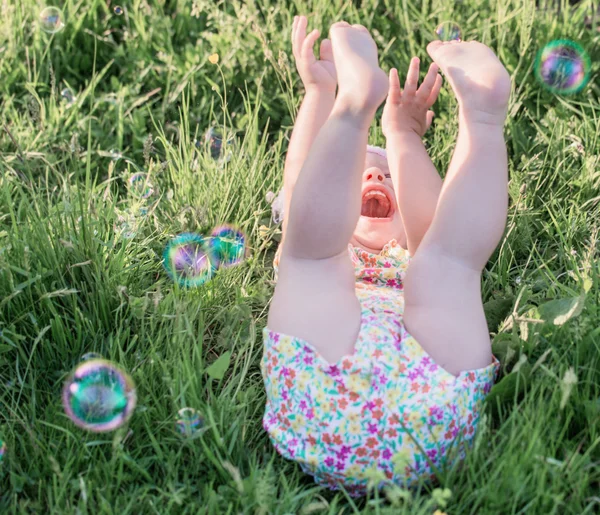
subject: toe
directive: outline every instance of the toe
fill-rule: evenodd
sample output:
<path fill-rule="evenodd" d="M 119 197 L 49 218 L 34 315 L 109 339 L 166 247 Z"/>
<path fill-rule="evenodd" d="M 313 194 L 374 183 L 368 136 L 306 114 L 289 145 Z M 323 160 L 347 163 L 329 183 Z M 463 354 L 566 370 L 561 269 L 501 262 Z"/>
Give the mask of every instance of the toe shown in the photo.
<path fill-rule="evenodd" d="M 332 23 L 331 29 L 338 28 L 348 27 L 351 25 L 347 22 L 343 21 L 340 21 L 333 24 Z"/>
<path fill-rule="evenodd" d="M 352 25 L 352 27 L 358 30 L 360 30 L 364 32 L 368 33 L 368 29 L 362 25 L 360 24 L 356 24 Z"/>
<path fill-rule="evenodd" d="M 427 51 L 432 58 L 438 49 L 442 46 L 443 46 L 443 42 L 438 40 L 432 42 L 427 45 Z"/>

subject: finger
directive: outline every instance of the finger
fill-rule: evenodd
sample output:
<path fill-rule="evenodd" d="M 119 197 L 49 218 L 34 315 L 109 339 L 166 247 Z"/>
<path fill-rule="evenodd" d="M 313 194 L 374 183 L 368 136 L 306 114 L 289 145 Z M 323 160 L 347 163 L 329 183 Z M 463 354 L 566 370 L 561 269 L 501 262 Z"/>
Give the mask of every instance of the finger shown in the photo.
<path fill-rule="evenodd" d="M 313 49 L 316 41 L 320 35 L 319 29 L 314 29 L 305 39 L 302 45 L 301 54 L 301 58 L 307 59 L 316 60 Z"/>
<path fill-rule="evenodd" d="M 433 111 L 429 110 L 426 114 L 426 129 L 427 131 L 430 127 L 434 118 L 435 114 Z"/>
<path fill-rule="evenodd" d="M 298 30 L 299 18 L 297 15 L 294 20 L 292 32 L 292 48 L 294 56 L 295 57 L 297 57 L 298 51 L 297 38 Z"/>
<path fill-rule="evenodd" d="M 428 72 L 423 81 L 416 94 L 416 97 L 420 100 L 424 102 L 428 99 L 434 86 L 436 81 L 439 69 L 438 64 L 432 63 L 429 68 Z"/>
<path fill-rule="evenodd" d="M 404 94 L 414 95 L 417 89 L 418 80 L 419 74 L 419 60 L 417 57 L 413 57 L 410 62 L 405 83 L 404 90 Z"/>
<path fill-rule="evenodd" d="M 388 102 L 393 103 L 399 103 L 401 98 L 401 92 L 399 78 L 397 69 L 393 68 L 390 71 L 389 78 Z"/>
<path fill-rule="evenodd" d="M 304 16 L 300 16 L 297 23 L 296 34 L 296 42 L 295 40 L 297 57 L 301 56 L 302 45 L 304 41 L 306 36 L 307 18 Z"/>
<path fill-rule="evenodd" d="M 294 16 L 294 17 L 291 34 L 292 50 L 295 57 L 296 55 L 296 47 L 295 40 L 297 25 L 297 16 Z"/>
<path fill-rule="evenodd" d="M 320 52 L 320 59 L 326 61 L 334 62 L 333 52 L 332 47 L 331 41 L 329 39 L 325 39 L 321 41 Z"/>
<path fill-rule="evenodd" d="M 436 101 L 440 91 L 443 83 L 443 79 L 441 75 L 437 74 L 435 83 L 427 100 L 425 104 L 427 108 L 431 107 Z"/>

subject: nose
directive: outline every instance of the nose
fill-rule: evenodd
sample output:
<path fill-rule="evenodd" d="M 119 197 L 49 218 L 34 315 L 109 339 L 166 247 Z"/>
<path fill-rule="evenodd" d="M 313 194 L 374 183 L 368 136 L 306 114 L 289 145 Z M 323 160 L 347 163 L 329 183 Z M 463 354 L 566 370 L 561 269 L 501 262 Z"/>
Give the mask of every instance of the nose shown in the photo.
<path fill-rule="evenodd" d="M 369 169 L 364 172 L 363 177 L 364 181 L 376 180 L 383 183 L 385 178 L 383 174 L 377 169 Z"/>

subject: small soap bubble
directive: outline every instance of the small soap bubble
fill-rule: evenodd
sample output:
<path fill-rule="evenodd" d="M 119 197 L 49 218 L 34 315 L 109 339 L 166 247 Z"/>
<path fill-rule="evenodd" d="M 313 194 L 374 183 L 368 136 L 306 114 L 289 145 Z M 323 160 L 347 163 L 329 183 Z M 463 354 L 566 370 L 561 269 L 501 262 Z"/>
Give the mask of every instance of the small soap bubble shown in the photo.
<path fill-rule="evenodd" d="M 554 93 L 567 94 L 579 92 L 587 83 L 590 77 L 591 61 L 584 49 L 578 44 L 571 40 L 553 40 L 538 52 L 535 64 L 535 74 L 538 80 L 544 88 Z"/>
<path fill-rule="evenodd" d="M 204 138 L 206 143 L 210 146 L 211 157 L 216 160 L 223 159 L 223 133 L 224 132 L 216 128 L 210 127 L 206 133 Z M 229 146 L 233 145 L 234 140 L 232 135 L 227 141 L 225 145 Z M 229 154 L 224 158 L 228 162 L 231 158 L 231 153 L 227 153 Z M 200 148 L 201 143 L 198 141 L 196 141 L 196 146 Z"/>
<path fill-rule="evenodd" d="M 128 219 L 120 218 L 117 225 L 116 230 L 122 238 L 127 239 L 133 239 L 137 234 L 137 227 L 135 221 L 132 219 Z"/>
<path fill-rule="evenodd" d="M 439 24 L 435 31 L 436 34 L 441 41 L 461 41 L 462 37 L 462 31 L 457 23 L 449 21 Z"/>
<path fill-rule="evenodd" d="M 40 13 L 40 25 L 41 29 L 48 33 L 53 34 L 58 32 L 64 28 L 64 16 L 62 12 L 59 8 L 55 7 L 45 7 Z"/>
<path fill-rule="evenodd" d="M 123 9 L 122 7 L 117 5 L 117 6 L 114 7 L 113 12 L 116 14 L 114 15 L 118 15 L 118 16 L 123 14 Z"/>
<path fill-rule="evenodd" d="M 97 359 L 104 359 L 103 356 L 98 353 L 93 352 L 89 352 L 81 356 L 81 361 L 87 361 Z"/>
<path fill-rule="evenodd" d="M 201 429 L 204 424 L 204 420 L 195 409 L 186 407 L 178 411 L 178 417 L 176 423 L 176 427 L 179 433 L 187 437 L 192 437 Z"/>
<path fill-rule="evenodd" d="M 65 101 L 68 106 L 72 105 L 76 100 L 76 98 L 72 91 L 68 88 L 64 88 L 61 92 L 61 98 Z"/>
<path fill-rule="evenodd" d="M 206 239 L 197 234 L 191 233 L 183 233 L 172 239 L 167 245 L 163 253 L 163 265 L 170 278 L 177 282 L 180 286 L 187 287 L 198 286 L 211 279 L 217 268 L 209 256 L 208 252 Z"/>
<path fill-rule="evenodd" d="M 121 153 L 117 150 L 115 149 L 111 149 L 109 152 L 110 158 L 115 161 L 117 161 L 123 157 Z"/>
<path fill-rule="evenodd" d="M 273 223 L 277 224 L 283 221 L 284 213 L 284 189 L 283 186 L 277 196 L 273 199 L 271 204 L 272 214 L 272 219 Z"/>
<path fill-rule="evenodd" d="M 5 453 L 6 455 L 7 448 L 6 444 L 4 441 L 0 440 L 0 463 L 2 463 Z"/>
<path fill-rule="evenodd" d="M 144 199 L 148 198 L 152 195 L 154 191 L 151 184 L 149 182 L 148 175 L 144 173 L 135 173 L 128 179 L 129 187 L 133 194 Z"/>
<path fill-rule="evenodd" d="M 124 371 L 109 361 L 101 359 L 93 359 L 79 364 L 64 384 L 62 400 L 66 414 L 76 425 L 84 429 L 95 432 L 111 431 L 123 425 L 130 417 L 135 409 L 136 399 L 135 386 L 130 376 Z"/>
<path fill-rule="evenodd" d="M 208 244 L 213 260 L 219 268 L 225 268 L 239 264 L 244 259 L 246 252 L 246 248 L 245 243 L 246 239 L 244 234 L 233 226 L 228 225 L 224 225 L 215 228 L 212 232 Z"/>

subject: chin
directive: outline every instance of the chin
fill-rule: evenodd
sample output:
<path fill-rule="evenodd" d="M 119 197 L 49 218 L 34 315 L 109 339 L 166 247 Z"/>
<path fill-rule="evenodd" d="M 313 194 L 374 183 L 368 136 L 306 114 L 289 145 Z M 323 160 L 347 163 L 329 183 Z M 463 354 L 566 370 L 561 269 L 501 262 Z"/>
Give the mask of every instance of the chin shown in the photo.
<path fill-rule="evenodd" d="M 392 239 L 398 239 L 398 222 L 395 216 L 388 218 L 372 218 L 361 215 L 354 233 L 353 238 L 362 246 L 379 251 Z"/>

